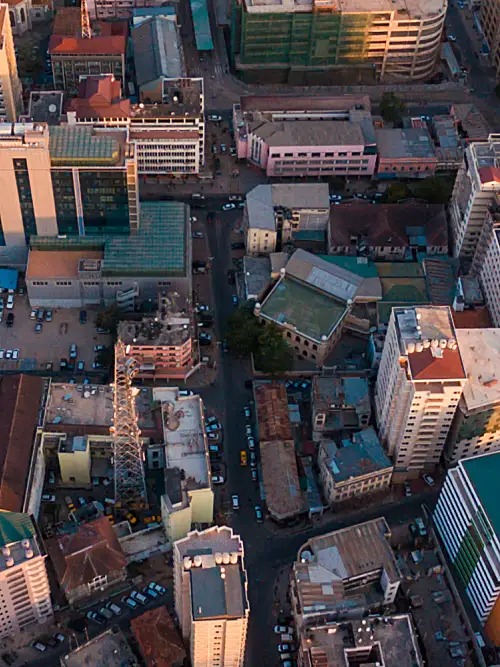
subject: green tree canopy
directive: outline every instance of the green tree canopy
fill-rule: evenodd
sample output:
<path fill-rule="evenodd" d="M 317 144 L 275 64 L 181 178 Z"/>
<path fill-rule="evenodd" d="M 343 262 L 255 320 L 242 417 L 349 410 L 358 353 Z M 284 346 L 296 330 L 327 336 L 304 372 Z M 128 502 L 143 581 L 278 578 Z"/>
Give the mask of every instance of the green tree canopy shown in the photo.
<path fill-rule="evenodd" d="M 121 314 L 119 309 L 116 305 L 112 305 L 98 312 L 95 321 L 96 327 L 100 328 L 109 329 L 115 335 L 117 327 Z"/>
<path fill-rule="evenodd" d="M 389 184 L 386 190 L 384 199 L 388 203 L 396 203 L 401 200 L 411 196 L 410 190 L 404 182 L 396 181 Z"/>
<path fill-rule="evenodd" d="M 255 353 L 255 362 L 258 369 L 266 373 L 274 374 L 288 371 L 292 369 L 293 365 L 293 354 L 292 349 L 283 337 L 280 329 L 273 323 L 268 323 L 263 327 L 257 342 L 257 349 Z"/>
<path fill-rule="evenodd" d="M 232 313 L 229 317 L 227 322 L 226 337 L 226 343 L 231 352 L 237 356 L 243 357 L 248 356 L 255 351 L 261 326 L 251 309 L 245 308 L 241 308 Z"/>
<path fill-rule="evenodd" d="M 405 110 L 405 105 L 395 94 L 391 92 L 383 93 L 379 107 L 381 114 L 385 122 L 399 123 Z"/>

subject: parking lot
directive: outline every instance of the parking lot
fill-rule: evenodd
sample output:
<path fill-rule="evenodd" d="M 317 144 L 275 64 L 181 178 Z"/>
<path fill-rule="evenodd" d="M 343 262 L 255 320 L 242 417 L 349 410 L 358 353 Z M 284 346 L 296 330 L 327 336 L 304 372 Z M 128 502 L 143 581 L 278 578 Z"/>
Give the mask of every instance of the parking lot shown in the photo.
<path fill-rule="evenodd" d="M 64 358 L 69 360 L 70 346 L 75 343 L 77 347 L 77 356 L 74 360 L 76 369 L 78 360 L 84 362 L 85 372 L 91 371 L 95 356 L 94 345 L 112 345 L 111 335 L 98 334 L 94 325 L 95 311 L 87 310 L 87 323 L 79 324 L 79 309 L 66 309 L 52 310 L 52 319 L 49 323 L 44 317 L 40 333 L 35 332 L 37 321 L 30 318 L 31 310 L 27 296 L 15 294 L 14 309 L 8 310 L 4 305 L 2 321 L 0 325 L 0 371 L 18 371 L 45 370 L 48 362 L 52 362 L 55 370 L 59 370 L 60 360 Z M 8 313 L 14 314 L 14 321 L 11 327 L 7 326 Z M 8 358 L 16 350 L 15 359 Z"/>

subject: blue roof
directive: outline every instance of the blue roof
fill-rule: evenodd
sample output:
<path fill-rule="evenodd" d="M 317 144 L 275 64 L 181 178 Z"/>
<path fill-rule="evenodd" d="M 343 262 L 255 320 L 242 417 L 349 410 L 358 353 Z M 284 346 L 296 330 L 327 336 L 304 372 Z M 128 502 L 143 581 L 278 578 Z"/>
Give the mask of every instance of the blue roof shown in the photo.
<path fill-rule="evenodd" d="M 345 396 L 345 404 L 348 406 L 356 406 L 369 394 L 368 382 L 366 378 L 356 377 L 343 377 L 343 389 Z"/>
<path fill-rule="evenodd" d="M 170 6 L 164 6 L 160 7 L 146 7 L 136 8 L 132 9 L 132 17 L 148 17 L 168 15 L 171 16 L 175 15 L 175 9 Z"/>
<path fill-rule="evenodd" d="M 336 483 L 341 483 L 351 478 L 389 468 L 393 465 L 385 453 L 374 429 L 371 427 L 353 434 L 352 440 L 344 439 L 340 448 L 336 447 L 335 443 L 327 443 L 323 445 L 330 457 L 329 467 Z"/>
<path fill-rule="evenodd" d="M 500 452 L 496 452 L 490 454 L 462 460 L 461 463 L 470 481 L 496 535 L 500 538 L 500 504 L 498 501 L 498 492 L 497 487 L 500 476 Z"/>
<path fill-rule="evenodd" d="M 16 289 L 18 280 L 18 270 L 5 268 L 0 268 L 0 288 L 5 289 Z"/>
<path fill-rule="evenodd" d="M 207 3 L 206 0 L 190 0 L 190 3 L 192 16 L 195 35 L 196 47 L 198 51 L 210 51 L 214 49 L 214 45 L 212 39 Z"/>

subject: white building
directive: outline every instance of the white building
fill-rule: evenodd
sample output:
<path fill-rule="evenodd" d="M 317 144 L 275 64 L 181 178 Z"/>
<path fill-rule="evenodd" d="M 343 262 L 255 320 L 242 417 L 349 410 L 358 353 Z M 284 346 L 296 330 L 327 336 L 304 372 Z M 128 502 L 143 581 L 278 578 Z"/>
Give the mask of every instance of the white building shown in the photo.
<path fill-rule="evenodd" d="M 460 459 L 481 455 L 500 448 L 500 329 L 489 328 L 485 329 L 456 329 L 457 341 L 467 377 L 467 381 L 450 429 L 445 452 L 445 458 L 448 465 L 456 465 Z"/>
<path fill-rule="evenodd" d="M 33 624 L 42 624 L 51 620 L 53 616 L 49 585 L 45 563 L 46 555 L 42 551 L 34 525 L 30 516 L 26 514 L 1 511 L 0 516 L 0 543 L 2 550 L 0 556 L 0 638 L 6 637 L 20 632 Z"/>
<path fill-rule="evenodd" d="M 174 544 L 174 586 L 175 608 L 185 642 L 190 645 L 191 663 L 193 667 L 243 667 L 249 611 L 247 574 L 244 565 L 244 554 L 243 543 L 238 535 L 234 535 L 232 529 L 226 526 L 215 526 L 202 532 L 194 531 Z"/>
<path fill-rule="evenodd" d="M 391 315 L 377 380 L 375 400 L 378 425 L 381 439 L 394 463 L 394 474 L 396 481 L 409 477 L 417 477 L 422 473 L 433 469 L 439 462 L 449 429 L 466 381 L 466 376 L 457 342 L 450 308 L 442 306 L 423 306 L 407 308 L 393 308 Z"/>
<path fill-rule="evenodd" d="M 479 244 L 474 257 L 473 270 L 478 273 L 485 301 L 493 323 L 496 327 L 500 327 L 500 276 L 497 269 L 500 265 L 500 224 L 498 220 L 498 214 L 488 211 L 481 236 L 481 243 Z"/>
<path fill-rule="evenodd" d="M 484 625 L 487 636 L 497 646 L 500 642 L 500 604 L 499 600 L 500 588 L 500 517 L 497 488 L 500 475 L 500 453 L 496 452 L 479 457 L 461 460 L 457 467 L 448 471 L 434 514 L 434 522 L 451 560 L 460 576 L 467 595 L 480 622 Z"/>

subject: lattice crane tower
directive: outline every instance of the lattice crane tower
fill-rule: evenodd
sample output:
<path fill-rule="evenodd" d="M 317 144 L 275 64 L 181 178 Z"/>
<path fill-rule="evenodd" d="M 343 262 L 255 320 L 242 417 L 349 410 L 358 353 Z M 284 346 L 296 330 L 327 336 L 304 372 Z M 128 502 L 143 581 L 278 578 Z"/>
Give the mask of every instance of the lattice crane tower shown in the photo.
<path fill-rule="evenodd" d="M 131 500 L 146 500 L 146 489 L 142 446 L 135 405 L 135 397 L 139 390 L 132 386 L 132 381 L 138 370 L 137 364 L 134 358 L 127 355 L 127 349 L 124 343 L 119 339 L 115 346 L 114 410 L 114 424 L 110 430 L 114 438 L 114 467 L 115 501 L 125 503 Z"/>
<path fill-rule="evenodd" d="M 88 11 L 87 0 L 81 0 L 81 37 L 85 39 L 89 39 L 92 37 L 89 14 Z"/>

